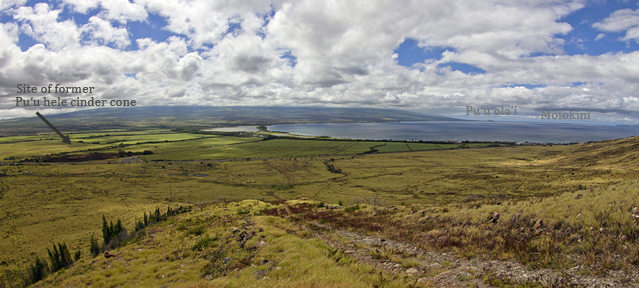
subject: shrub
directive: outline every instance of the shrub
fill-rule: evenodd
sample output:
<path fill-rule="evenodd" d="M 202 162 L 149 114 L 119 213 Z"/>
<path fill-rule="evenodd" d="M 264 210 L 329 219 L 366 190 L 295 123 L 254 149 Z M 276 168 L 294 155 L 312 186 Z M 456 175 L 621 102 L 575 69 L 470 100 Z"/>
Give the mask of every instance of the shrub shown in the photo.
<path fill-rule="evenodd" d="M 249 208 L 239 208 L 237 211 L 237 215 L 245 215 L 250 213 L 251 212 Z"/>
<path fill-rule="evenodd" d="M 332 173 L 341 174 L 343 170 L 335 168 L 334 165 L 330 164 L 326 164 L 327 168 L 328 171 Z"/>
<path fill-rule="evenodd" d="M 286 191 L 289 190 L 295 186 L 291 183 L 285 183 L 287 184 L 282 184 L 277 186 L 278 190 L 282 191 Z"/>
<path fill-rule="evenodd" d="M 360 206 L 358 204 L 348 207 L 346 207 L 344 211 L 348 213 L 350 213 L 360 209 Z"/>
<path fill-rule="evenodd" d="M 277 208 L 268 208 L 270 209 L 265 209 L 260 212 L 264 215 L 271 216 L 279 216 L 279 213 Z"/>
<path fill-rule="evenodd" d="M 194 235 L 198 236 L 203 234 L 205 229 L 205 226 L 200 226 L 189 230 L 186 234 L 187 236 L 190 235 Z"/>
<path fill-rule="evenodd" d="M 212 237 L 205 236 L 196 243 L 191 249 L 191 250 L 196 251 L 202 251 L 204 247 L 205 248 L 209 246 L 219 239 L 216 237 L 210 238 Z"/>

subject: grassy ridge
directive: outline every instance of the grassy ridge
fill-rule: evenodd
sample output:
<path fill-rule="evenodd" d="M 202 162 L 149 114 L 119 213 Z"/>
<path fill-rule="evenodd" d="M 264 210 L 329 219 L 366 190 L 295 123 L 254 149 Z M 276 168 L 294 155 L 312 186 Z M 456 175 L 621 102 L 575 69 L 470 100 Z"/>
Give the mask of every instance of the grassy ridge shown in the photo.
<path fill-rule="evenodd" d="M 187 214 L 147 229 L 147 236 L 139 242 L 117 250 L 115 258 L 105 259 L 100 256 L 94 259 L 83 259 L 67 270 L 56 274 L 38 283 L 33 287 L 66 286 L 89 286 L 148 287 L 168 285 L 178 285 L 184 287 L 261 287 L 274 285 L 278 287 L 367 287 L 383 284 L 387 287 L 405 287 L 411 283 L 409 279 L 390 277 L 387 273 L 379 274 L 370 267 L 358 263 L 343 253 L 336 254 L 325 242 L 309 238 L 309 233 L 283 219 L 269 216 L 251 216 L 273 205 L 257 201 L 244 201 L 236 205 L 225 205 L 219 204 L 201 211 Z M 257 232 L 255 236 L 243 242 L 237 231 Z M 249 215 L 238 215 L 237 211 L 248 211 Z"/>
<path fill-rule="evenodd" d="M 106 260 L 102 257 L 82 259 L 72 267 L 40 282 L 34 287 L 95 285 L 129 287 L 171 285 L 186 287 L 215 287 L 224 286 L 261 287 L 265 285 L 280 287 L 304 287 L 316 285 L 323 287 L 382 287 L 409 287 L 417 282 L 417 277 L 400 273 L 392 274 L 360 262 L 344 251 L 312 238 L 310 233 L 294 223 L 305 224 L 312 221 L 322 227 L 333 227 L 360 234 L 413 244 L 425 250 L 452 253 L 458 257 L 483 261 L 485 257 L 496 259 L 515 259 L 533 268 L 549 268 L 562 271 L 575 267 L 570 273 L 578 272 L 586 275 L 605 276 L 608 271 L 624 271 L 631 275 L 639 262 L 639 229 L 635 215 L 639 202 L 639 181 L 626 181 L 615 185 L 566 193 L 553 197 L 500 202 L 495 199 L 482 199 L 440 206 L 417 204 L 382 206 L 359 204 L 356 209 L 330 210 L 316 207 L 316 203 L 295 201 L 272 203 L 250 200 L 230 204 L 218 203 L 147 229 L 146 235 L 138 242 L 115 251 L 116 258 Z M 427 268 L 422 256 L 381 248 L 373 249 L 361 244 L 354 244 L 362 251 L 368 249 L 371 256 L 379 261 L 389 260 L 406 268 L 414 267 L 438 275 L 456 266 L 448 261 L 438 268 Z M 490 274 L 481 273 L 457 279 L 463 284 L 478 277 L 486 284 L 510 287 Z M 423 285 L 432 287 L 433 278 L 427 278 Z M 522 287 L 541 287 L 534 282 Z M 255 234 L 244 241 L 243 235 Z"/>

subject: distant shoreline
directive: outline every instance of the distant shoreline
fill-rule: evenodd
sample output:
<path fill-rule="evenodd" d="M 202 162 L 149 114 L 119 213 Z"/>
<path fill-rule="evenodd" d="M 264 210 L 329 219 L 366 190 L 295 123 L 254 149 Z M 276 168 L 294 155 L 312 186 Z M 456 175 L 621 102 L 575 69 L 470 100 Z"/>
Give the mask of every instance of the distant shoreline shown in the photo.
<path fill-rule="evenodd" d="M 469 142 L 501 142 L 555 144 L 580 143 L 625 138 L 639 135 L 639 127 L 625 126 L 613 126 L 555 123 L 523 122 L 456 121 L 455 121 L 413 121 L 409 122 L 361 123 L 288 124 L 271 125 L 267 127 L 269 131 L 275 130 L 303 136 L 376 141 L 384 140 L 391 141 L 430 141 Z"/>

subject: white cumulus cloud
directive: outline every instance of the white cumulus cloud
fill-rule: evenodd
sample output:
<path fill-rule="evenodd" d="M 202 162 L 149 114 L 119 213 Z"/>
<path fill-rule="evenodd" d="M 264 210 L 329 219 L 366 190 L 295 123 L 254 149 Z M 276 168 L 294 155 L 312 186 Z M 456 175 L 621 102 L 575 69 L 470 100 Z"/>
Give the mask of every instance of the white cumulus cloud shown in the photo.
<path fill-rule="evenodd" d="M 628 40 L 635 39 L 639 41 L 639 10 L 625 9 L 614 11 L 610 16 L 609 16 L 602 21 L 596 23 L 592 26 L 602 31 L 611 32 L 626 32 L 625 36 L 620 39 L 623 40 Z"/>
<path fill-rule="evenodd" d="M 94 16 L 89 19 L 89 22 L 82 27 L 81 31 L 86 34 L 92 44 L 112 44 L 118 48 L 126 48 L 130 43 L 127 28 L 116 28 L 111 25 L 110 21 Z"/>
<path fill-rule="evenodd" d="M 48 4 L 44 3 L 39 3 L 32 7 L 21 7 L 17 9 L 14 18 L 20 22 L 22 31 L 29 36 L 45 44 L 53 50 L 59 50 L 68 47 L 74 47 L 79 45 L 80 32 L 76 24 L 72 20 L 60 21 L 57 20 L 61 10 L 51 10 Z"/>
<path fill-rule="evenodd" d="M 632 115 L 639 113 L 639 94 L 639 51 L 608 53 L 600 55 L 566 55 L 564 37 L 576 29 L 562 19 L 587 5 L 585 0 L 502 1 L 450 0 L 414 1 L 351 0 L 347 1 L 283 0 L 213 1 L 203 0 L 65 0 L 58 3 L 38 3 L 31 7 L 23 1 L 3 1 L 0 8 L 14 20 L 1 25 L 0 40 L 0 109 L 14 109 L 8 115 L 22 115 L 11 104 L 18 82 L 33 85 L 59 84 L 96 87 L 94 97 L 135 99 L 141 105 L 307 105 L 397 107 L 443 112 L 449 115 L 465 113 L 465 105 L 517 106 L 522 114 L 555 107 L 623 111 Z M 592 25 L 601 32 L 595 39 L 598 44 L 613 40 L 608 33 L 624 33 L 623 41 L 639 39 L 639 10 L 623 9 Z M 420 49 L 447 52 L 409 67 L 399 66 L 396 48 L 407 39 L 415 39 Z M 450 67 L 455 63 L 481 68 L 485 73 L 465 73 Z M 39 43 L 28 48 L 19 42 L 21 33 Z M 74 22 L 74 13 L 87 14 L 87 23 Z M 133 27 L 148 27 L 149 31 L 130 30 Z M 152 22 L 159 18 L 167 23 Z"/>

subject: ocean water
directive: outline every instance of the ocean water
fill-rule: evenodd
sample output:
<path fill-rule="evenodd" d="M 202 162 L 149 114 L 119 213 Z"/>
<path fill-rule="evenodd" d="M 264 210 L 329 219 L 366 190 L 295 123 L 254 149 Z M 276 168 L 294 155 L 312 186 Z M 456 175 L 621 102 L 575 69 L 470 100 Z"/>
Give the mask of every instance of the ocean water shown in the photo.
<path fill-rule="evenodd" d="M 542 123 L 507 122 L 453 121 L 434 121 L 430 122 L 369 123 L 343 124 L 297 124 L 268 126 L 268 131 L 277 131 L 310 136 L 329 136 L 334 138 L 408 140 L 441 141 L 451 140 L 460 141 L 514 141 L 520 143 L 526 142 L 543 143 L 561 143 L 597 141 L 624 138 L 632 136 L 639 136 L 639 127 L 633 126 L 580 125 L 572 124 Z"/>
<path fill-rule="evenodd" d="M 259 131 L 257 127 L 253 126 L 238 126 L 234 127 L 228 127 L 216 128 L 204 130 L 201 131 L 208 131 L 227 132 L 257 132 Z"/>

